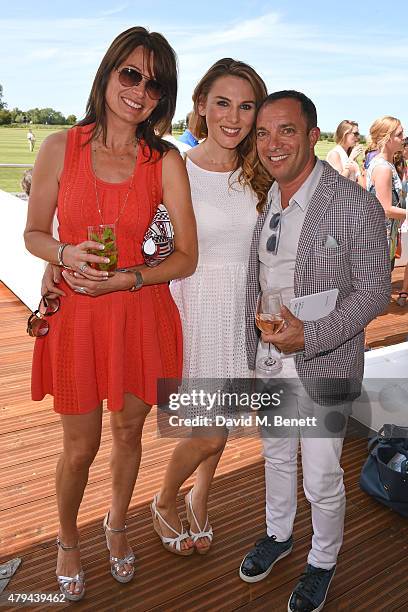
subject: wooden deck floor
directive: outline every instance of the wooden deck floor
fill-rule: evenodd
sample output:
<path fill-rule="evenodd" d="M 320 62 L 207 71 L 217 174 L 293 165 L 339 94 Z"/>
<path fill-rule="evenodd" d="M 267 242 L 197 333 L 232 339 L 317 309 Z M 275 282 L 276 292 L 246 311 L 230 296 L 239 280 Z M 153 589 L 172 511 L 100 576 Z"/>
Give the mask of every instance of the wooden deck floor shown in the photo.
<path fill-rule="evenodd" d="M 243 610 L 248 611 L 284 611 L 291 591 L 304 567 L 311 538 L 310 510 L 299 484 L 299 504 L 294 533 L 295 545 L 293 553 L 278 564 L 267 580 L 251 586 L 239 580 L 237 569 L 242 557 L 264 531 L 264 482 L 259 440 L 252 438 L 233 439 L 228 442 L 210 496 L 210 514 L 215 533 L 215 545 L 207 557 L 180 558 L 165 552 L 151 526 L 149 503 L 160 484 L 164 468 L 175 442 L 157 438 L 154 413 L 149 418 L 144 436 L 144 453 L 140 474 L 129 512 L 129 536 L 138 558 L 137 578 L 128 585 L 119 585 L 110 577 L 101 524 L 110 500 L 108 464 L 110 437 L 108 423 L 104 423 L 103 440 L 99 454 L 92 469 L 80 516 L 82 558 L 87 578 L 86 598 L 75 607 L 79 610 L 118 611 L 128 610 L 193 611 Z M 17 556 L 22 557 L 23 563 L 8 586 L 8 590 L 55 592 L 55 538 L 57 530 L 57 516 L 54 491 L 54 469 L 62 443 L 58 416 L 52 411 L 50 398 L 39 403 L 30 402 L 29 385 L 32 340 L 25 333 L 26 308 L 0 283 L 0 563 Z M 325 610 L 383 611 L 408 609 L 408 522 L 367 497 L 358 487 L 358 476 L 366 454 L 366 439 L 346 439 L 343 460 L 347 493 L 347 508 L 344 544 Z M 408 333 L 408 310 L 391 304 L 387 312 L 371 324 L 367 332 L 367 342 L 372 348 L 406 340 Z M 402 270 L 394 271 L 394 291 L 401 284 Z M 181 496 L 180 513 L 185 518 Z"/>

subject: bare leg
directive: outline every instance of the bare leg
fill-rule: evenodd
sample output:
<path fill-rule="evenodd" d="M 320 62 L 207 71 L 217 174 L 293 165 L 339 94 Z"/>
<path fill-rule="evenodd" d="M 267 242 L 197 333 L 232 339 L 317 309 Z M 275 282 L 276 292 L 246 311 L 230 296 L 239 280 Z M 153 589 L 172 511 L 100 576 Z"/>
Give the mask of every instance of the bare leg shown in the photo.
<path fill-rule="evenodd" d="M 102 413 L 101 405 L 92 412 L 80 415 L 60 415 L 63 428 L 63 451 L 57 464 L 56 477 L 56 490 L 60 525 L 59 536 L 63 544 L 67 546 L 74 546 L 78 543 L 77 516 L 87 482 L 89 470 L 99 448 L 101 432 Z M 78 548 L 67 552 L 58 547 L 57 575 L 74 576 L 80 571 L 80 554 Z M 78 591 L 78 587 L 72 584 L 71 592 Z"/>
<path fill-rule="evenodd" d="M 201 527 L 204 528 L 208 513 L 208 498 L 211 485 L 215 472 L 223 452 L 227 440 L 227 436 L 225 436 L 223 445 L 219 452 L 209 457 L 200 464 L 197 470 L 196 479 L 194 486 L 193 497 L 193 504 L 195 515 Z M 208 537 L 200 538 L 196 541 L 196 547 L 207 547 L 211 543 Z M 192 525 L 193 531 L 197 530 L 198 525 Z"/>
<path fill-rule="evenodd" d="M 181 486 L 203 462 L 209 461 L 208 465 L 202 469 L 203 473 L 201 477 L 202 484 L 199 490 L 206 491 L 203 496 L 208 498 L 208 491 L 212 478 L 226 442 L 227 433 L 224 429 L 210 435 L 207 430 L 203 431 L 198 428 L 194 428 L 193 437 L 181 440 L 174 450 L 166 470 L 163 484 L 158 497 L 157 507 L 159 511 L 170 525 L 179 531 L 179 520 L 176 505 L 176 497 Z M 185 540 L 182 544 L 182 548 L 192 547 L 192 540 Z M 162 525 L 163 534 L 170 537 L 175 535 Z M 199 512 L 200 517 L 206 511 L 206 507 Z"/>
<path fill-rule="evenodd" d="M 140 464 L 142 451 L 141 440 L 144 423 L 146 418 L 150 411 L 151 407 L 138 398 L 130 394 L 125 394 L 125 398 L 123 410 L 118 412 L 112 412 L 110 418 L 113 441 L 110 465 L 112 476 L 112 496 L 109 520 L 109 526 L 118 529 L 123 528 L 126 521 L 126 516 L 136 481 Z M 130 549 L 127 538 L 126 533 L 108 532 L 109 543 L 112 555 L 119 558 L 124 558 Z M 122 567 L 124 576 L 130 570 L 130 566 L 126 564 Z"/>

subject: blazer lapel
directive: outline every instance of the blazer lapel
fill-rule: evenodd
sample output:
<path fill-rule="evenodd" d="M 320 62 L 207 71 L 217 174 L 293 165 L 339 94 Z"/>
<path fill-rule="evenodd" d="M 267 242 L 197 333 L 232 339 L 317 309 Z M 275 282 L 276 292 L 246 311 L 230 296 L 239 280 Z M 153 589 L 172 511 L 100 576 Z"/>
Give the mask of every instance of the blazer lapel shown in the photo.
<path fill-rule="evenodd" d="M 271 200 L 269 197 L 263 210 L 258 217 L 257 222 L 255 227 L 255 231 L 257 235 L 258 241 L 257 248 L 258 250 L 260 234 L 263 228 L 264 223 L 270 208 L 271 204 Z"/>
<path fill-rule="evenodd" d="M 323 162 L 324 166 L 323 174 L 309 203 L 306 215 L 300 235 L 296 259 L 294 280 L 295 296 L 300 290 L 302 277 L 305 264 L 310 251 L 321 221 L 325 213 L 333 198 L 338 175 L 327 162 Z"/>

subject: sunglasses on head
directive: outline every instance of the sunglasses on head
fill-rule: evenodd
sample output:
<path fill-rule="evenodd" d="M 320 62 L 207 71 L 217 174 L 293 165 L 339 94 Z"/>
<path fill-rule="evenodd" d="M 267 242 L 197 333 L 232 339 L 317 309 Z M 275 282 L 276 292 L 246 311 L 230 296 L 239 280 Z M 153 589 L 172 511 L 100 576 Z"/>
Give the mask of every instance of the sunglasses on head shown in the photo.
<path fill-rule="evenodd" d="M 49 328 L 49 324 L 45 317 L 51 316 L 57 312 L 60 306 L 60 301 L 58 297 L 54 298 L 51 298 L 47 296 L 43 296 L 39 304 L 38 309 L 33 312 L 30 316 L 27 323 L 27 333 L 33 337 L 42 337 L 48 334 Z"/>
<path fill-rule="evenodd" d="M 267 239 L 266 248 L 269 253 L 276 255 L 277 253 L 279 241 L 281 224 L 281 213 L 279 212 L 273 214 L 270 220 L 269 227 L 272 232 L 271 236 Z"/>
<path fill-rule="evenodd" d="M 134 87 L 139 85 L 144 80 L 146 84 L 145 86 L 148 94 L 151 99 L 158 100 L 162 98 L 165 94 L 164 87 L 156 80 L 146 76 L 136 69 L 129 67 L 125 67 L 118 70 L 120 84 L 126 87 Z"/>

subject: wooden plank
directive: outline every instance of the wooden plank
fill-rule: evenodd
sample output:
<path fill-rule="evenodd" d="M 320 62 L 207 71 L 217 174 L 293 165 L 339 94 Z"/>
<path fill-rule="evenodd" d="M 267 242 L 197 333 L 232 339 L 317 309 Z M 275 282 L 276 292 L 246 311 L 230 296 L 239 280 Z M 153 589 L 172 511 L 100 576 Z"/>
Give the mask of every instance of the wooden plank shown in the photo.
<path fill-rule="evenodd" d="M 305 565 L 311 537 L 310 509 L 302 491 L 301 470 L 298 485 L 299 504 L 294 531 L 296 543 L 292 555 L 280 562 L 267 580 L 255 585 L 244 584 L 237 575 L 240 561 L 264 530 L 264 482 L 260 440 L 254 437 L 230 438 L 220 464 L 210 495 L 209 510 L 215 533 L 214 547 L 206 557 L 178 558 L 164 550 L 152 528 L 149 506 L 151 498 L 160 485 L 166 464 L 177 440 L 157 438 L 156 413 L 152 412 L 147 421 L 143 439 L 144 453 L 138 481 L 129 511 L 129 538 L 139 558 L 137 576 L 130 585 L 119 585 L 111 578 L 101 524 L 110 496 L 109 458 L 111 437 L 105 413 L 102 445 L 91 471 L 79 521 L 80 526 L 82 558 L 87 578 L 87 593 L 84 601 L 76 605 L 76 609 L 103 612 L 130 610 L 196 611 L 219 610 L 285 610 L 290 592 Z M 56 552 L 54 541 L 58 526 L 54 485 L 54 470 L 61 448 L 61 433 L 58 416 L 53 412 L 51 397 L 38 404 L 30 401 L 30 379 L 32 340 L 24 332 L 28 309 L 0 283 L 0 562 L 18 554 L 23 557 L 23 564 L 8 587 L 17 590 L 57 591 L 54 575 Z M 358 487 L 359 474 L 367 453 L 367 440 L 358 433 L 345 440 L 342 464 L 345 471 L 347 502 L 345 537 L 336 575 L 325 610 L 401 610 L 407 607 L 408 597 L 406 575 L 408 522 L 365 495 Z M 408 308 L 402 309 L 391 303 L 384 314 L 371 323 L 367 330 L 367 340 L 370 346 L 384 346 L 408 335 Z M 394 299 L 401 284 L 403 271 L 398 269 L 393 274 Z M 181 516 L 185 522 L 184 495 L 180 495 L 178 505 Z M 377 601 L 380 592 L 384 606 Z"/>

